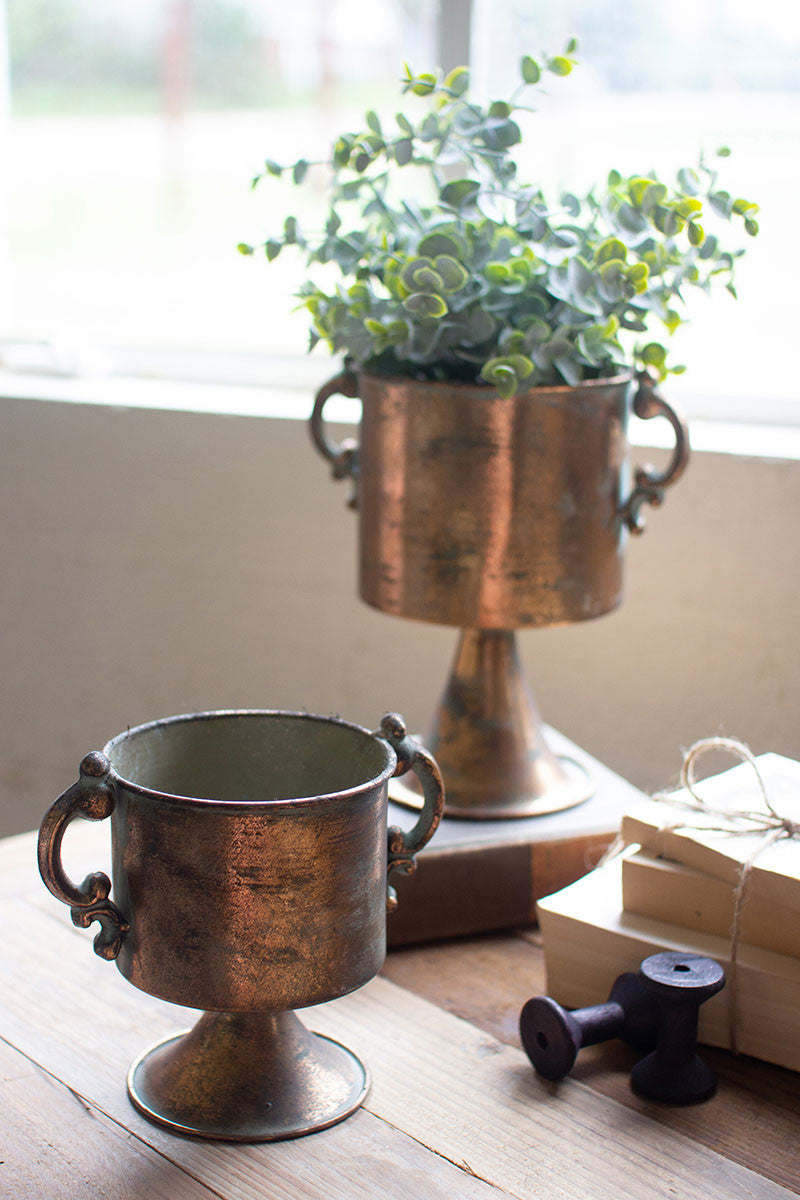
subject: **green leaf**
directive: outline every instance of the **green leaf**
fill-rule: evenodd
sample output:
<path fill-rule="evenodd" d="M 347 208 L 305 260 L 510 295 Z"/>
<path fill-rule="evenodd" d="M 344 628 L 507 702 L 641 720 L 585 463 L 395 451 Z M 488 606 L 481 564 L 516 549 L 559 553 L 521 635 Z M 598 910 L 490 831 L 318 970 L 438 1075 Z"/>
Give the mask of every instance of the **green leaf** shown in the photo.
<path fill-rule="evenodd" d="M 412 331 L 409 321 L 404 319 L 398 319 L 389 323 L 386 327 L 386 336 L 391 345 L 397 345 L 402 344 L 410 339 Z"/>
<path fill-rule="evenodd" d="M 411 138 L 405 138 L 395 142 L 394 150 L 395 160 L 400 167 L 411 161 L 413 154 L 413 143 Z"/>
<path fill-rule="evenodd" d="M 641 200 L 640 205 L 642 212 L 646 214 L 650 214 L 667 198 L 668 190 L 664 184 L 654 181 L 649 181 Z M 686 200 L 687 203 L 699 203 Z"/>
<path fill-rule="evenodd" d="M 440 135 L 440 123 L 438 118 L 433 112 L 426 116 L 421 125 L 419 131 L 419 136 L 426 141 L 433 141 Z"/>
<path fill-rule="evenodd" d="M 381 125 L 378 117 L 374 110 L 370 110 L 365 114 L 365 118 L 367 125 L 376 135 L 381 136 L 382 132 Z"/>
<path fill-rule="evenodd" d="M 645 345 L 638 353 L 638 357 L 647 365 L 657 367 L 662 367 L 666 358 L 666 349 L 659 343 L 652 342 Z"/>
<path fill-rule="evenodd" d="M 308 171 L 309 165 L 307 161 L 303 159 L 299 159 L 294 165 L 292 173 L 293 182 L 297 185 L 302 183 Z"/>
<path fill-rule="evenodd" d="M 498 393 L 505 399 L 510 399 L 515 393 L 517 382 L 516 375 L 512 368 L 498 360 L 493 360 L 483 366 L 480 373 L 483 379 L 494 386 Z"/>
<path fill-rule="evenodd" d="M 694 221 L 690 221 L 687 228 L 688 237 L 689 241 L 692 246 L 701 246 L 705 236 L 703 227 Z"/>
<path fill-rule="evenodd" d="M 629 267 L 625 273 L 625 276 L 632 285 L 636 294 L 641 294 L 647 290 L 649 279 L 649 268 L 645 262 L 639 262 Z"/>
<path fill-rule="evenodd" d="M 454 258 L 448 255 L 438 255 L 434 261 L 435 272 L 442 278 L 444 293 L 453 293 L 462 289 L 469 280 L 469 274 L 461 264 Z"/>
<path fill-rule="evenodd" d="M 386 328 L 381 322 L 371 318 L 366 318 L 363 323 L 366 330 L 374 336 L 382 336 L 386 334 Z"/>
<path fill-rule="evenodd" d="M 717 149 L 716 153 L 718 157 L 726 158 L 731 155 L 731 151 L 729 147 L 723 145 Z"/>
<path fill-rule="evenodd" d="M 753 217 L 759 210 L 759 206 L 742 198 L 737 198 L 732 205 L 732 211 L 739 215 L 747 215 Z"/>
<path fill-rule="evenodd" d="M 282 248 L 282 243 L 275 240 L 270 240 L 266 242 L 265 247 L 266 257 L 270 262 L 277 258 Z"/>
<path fill-rule="evenodd" d="M 527 356 L 516 354 L 512 354 L 507 360 L 513 368 L 519 380 L 527 378 L 532 374 L 534 367 L 533 363 Z"/>
<path fill-rule="evenodd" d="M 757 221 L 753 219 L 745 219 L 744 226 L 745 230 L 749 236 L 755 237 L 759 231 L 759 225 Z"/>
<path fill-rule="evenodd" d="M 404 307 L 409 311 L 420 317 L 439 318 L 445 315 L 448 311 L 447 304 L 441 296 L 427 292 L 418 292 L 410 294 L 403 302 Z"/>
<path fill-rule="evenodd" d="M 705 239 L 700 250 L 699 258 L 705 260 L 713 258 L 718 248 L 718 238 L 714 235 L 708 235 Z"/>
<path fill-rule="evenodd" d="M 335 142 L 332 161 L 335 168 L 339 168 L 346 167 L 349 161 L 353 145 L 353 139 L 347 136 L 342 136 Z"/>
<path fill-rule="evenodd" d="M 577 51 L 578 45 L 578 37 L 572 36 L 567 43 L 565 50 L 565 55 L 572 55 Z"/>
<path fill-rule="evenodd" d="M 497 322 L 485 309 L 477 307 L 470 311 L 467 319 L 466 340 L 473 345 L 477 345 L 489 339 L 497 328 Z"/>
<path fill-rule="evenodd" d="M 564 56 L 556 56 L 549 59 L 547 65 L 549 71 L 558 76 L 566 76 L 570 74 L 572 70 L 573 64 L 570 59 Z"/>
<path fill-rule="evenodd" d="M 618 239 L 612 237 L 604 240 L 597 248 L 595 252 L 595 260 L 598 265 L 614 259 L 625 261 L 627 254 L 627 249 L 624 243 Z"/>
<path fill-rule="evenodd" d="M 499 347 L 503 352 L 503 354 L 520 354 L 524 352 L 526 348 L 526 341 L 525 334 L 519 330 L 503 330 L 499 340 Z"/>
<path fill-rule="evenodd" d="M 467 67 L 463 66 L 457 66 L 446 76 L 443 86 L 451 91 L 457 96 L 461 96 L 468 90 L 469 84 L 469 71 Z"/>
<path fill-rule="evenodd" d="M 692 218 L 702 212 L 702 202 L 695 198 L 689 196 L 679 200 L 673 204 L 673 209 L 683 217 Z"/>
<path fill-rule="evenodd" d="M 252 256 L 254 252 L 254 248 L 252 245 L 245 243 L 241 242 L 237 244 L 237 249 L 240 254 L 247 256 Z"/>
<path fill-rule="evenodd" d="M 485 269 L 486 276 L 491 283 L 501 285 L 506 282 L 513 276 L 509 266 L 504 263 L 496 262 L 489 262 Z"/>
<path fill-rule="evenodd" d="M 679 171 L 677 176 L 679 185 L 688 195 L 697 195 L 701 189 L 701 182 L 697 171 L 692 168 L 684 168 Z"/>
<path fill-rule="evenodd" d="M 398 126 L 404 132 L 409 135 L 413 135 L 414 131 L 413 125 L 411 123 L 405 115 L 401 113 L 397 113 L 395 119 Z"/>
<path fill-rule="evenodd" d="M 502 397 L 507 399 L 514 395 L 519 383 L 530 376 L 535 368 L 531 359 L 526 356 L 518 354 L 492 358 L 483 365 L 480 374 L 485 381 L 493 385 Z"/>
<path fill-rule="evenodd" d="M 647 190 L 654 183 L 651 179 L 644 177 L 632 177 L 628 182 L 628 192 L 631 202 L 636 208 L 640 208 Z"/>
<path fill-rule="evenodd" d="M 419 254 L 432 259 L 439 255 L 447 255 L 458 258 L 466 254 L 466 245 L 462 239 L 449 234 L 434 232 L 425 236 L 420 242 L 418 248 Z"/>
<path fill-rule="evenodd" d="M 287 244 L 294 244 L 297 240 L 297 222 L 295 217 L 289 215 L 284 222 L 284 239 Z"/>
<path fill-rule="evenodd" d="M 535 85 L 540 81 L 541 75 L 541 68 L 531 56 L 527 55 L 522 58 L 520 66 L 522 78 L 525 83 L 531 85 Z"/>
<path fill-rule="evenodd" d="M 711 206 L 721 215 L 729 219 L 732 209 L 732 201 L 730 195 L 727 191 L 721 190 L 710 194 L 708 198 Z"/>
<path fill-rule="evenodd" d="M 573 387 L 577 386 L 581 381 L 583 377 L 583 372 L 580 367 L 573 359 L 569 358 L 565 354 L 553 358 L 553 364 L 558 370 L 567 384 Z"/>
<path fill-rule="evenodd" d="M 410 87 L 411 92 L 418 96 L 423 96 L 428 95 L 436 88 L 436 76 L 429 73 L 423 73 L 415 78 Z"/>
<path fill-rule="evenodd" d="M 435 271 L 432 260 L 426 257 L 420 257 L 410 261 L 402 268 L 401 279 L 410 292 L 421 291 L 439 291 L 443 286 L 443 281 L 440 275 Z"/>
<path fill-rule="evenodd" d="M 273 176 L 279 177 L 282 175 L 284 167 L 272 160 L 265 160 L 265 167 L 268 173 Z"/>
<path fill-rule="evenodd" d="M 415 269 L 411 274 L 411 282 L 415 290 L 430 292 L 437 292 L 444 289 L 444 281 L 438 272 L 431 267 L 426 266 L 422 266 Z"/>
<path fill-rule="evenodd" d="M 619 226 L 627 232 L 638 233 L 647 228 L 647 223 L 638 210 L 631 205 L 623 202 L 614 211 L 614 215 Z"/>
<path fill-rule="evenodd" d="M 459 179 L 446 184 L 441 190 L 439 196 L 441 203 L 460 211 L 472 205 L 480 191 L 480 185 L 476 181 L 465 179 Z"/>
<path fill-rule="evenodd" d="M 482 139 L 487 147 L 494 150 L 505 150 L 521 142 L 521 131 L 519 126 L 515 121 L 508 119 L 492 119 L 484 123 L 481 133 Z"/>
<path fill-rule="evenodd" d="M 652 214 L 652 220 L 657 229 L 667 237 L 671 237 L 680 232 L 685 223 L 684 219 L 671 209 L 659 205 L 654 210 Z"/>

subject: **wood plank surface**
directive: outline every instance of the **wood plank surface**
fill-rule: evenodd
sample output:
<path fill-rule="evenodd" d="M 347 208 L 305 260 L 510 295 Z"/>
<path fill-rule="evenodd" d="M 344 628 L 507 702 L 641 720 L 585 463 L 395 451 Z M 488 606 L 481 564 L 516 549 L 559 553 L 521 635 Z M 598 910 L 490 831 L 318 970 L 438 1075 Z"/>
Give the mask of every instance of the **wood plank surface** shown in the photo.
<path fill-rule="evenodd" d="M 2 1131 L 0 1135 L 0 1195 L 7 1197 L 35 1197 L 39 1200 L 76 1200 L 87 1197 L 121 1200 L 145 1195 L 150 1200 L 209 1200 L 218 1194 L 190 1176 L 114 1122 L 4 1042 L 0 1041 L 0 1101 L 2 1108 Z"/>
<path fill-rule="evenodd" d="M 4 943 L 3 972 L 0 981 L 0 1032 L 7 1041 L 62 1082 L 74 1099 L 67 1139 L 83 1140 L 92 1114 L 97 1114 L 147 1151 L 156 1153 L 212 1194 L 230 1200 L 371 1200 L 385 1196 L 388 1181 L 397 1200 L 453 1200 L 494 1200 L 495 1189 L 364 1108 L 338 1126 L 295 1141 L 258 1145 L 229 1145 L 177 1137 L 143 1119 L 129 1103 L 124 1085 L 128 1066 L 138 1052 L 167 1033 L 194 1023 L 199 1014 L 155 1000 L 129 986 L 112 966 L 92 954 L 90 935 L 71 926 L 67 909 L 37 892 L 32 898 L 0 903 L 0 935 Z M 100 1160 L 93 1189 L 74 1189 L 69 1200 L 98 1195 L 114 1200 L 150 1199 L 147 1190 L 126 1189 L 122 1178 L 113 1187 Z M 23 1200 L 50 1200 L 49 1193 L 36 1178 L 29 1190 L 2 1191 L 4 1175 L 0 1174 L 0 1196 Z M 25 1180 L 24 1143 L 0 1170 Z M 55 1180 L 59 1175 L 59 1163 L 51 1160 Z"/>
<path fill-rule="evenodd" d="M 597 1092 L 683 1134 L 741 1164 L 800 1193 L 800 1074 L 734 1054 L 705 1047 L 701 1053 L 719 1076 L 718 1094 L 710 1101 L 697 1106 L 677 1107 L 651 1103 L 633 1092 L 629 1083 L 630 1071 L 637 1058 L 635 1052 L 618 1040 L 582 1050 L 570 1077 Z M 534 930 L 507 935 L 478 938 L 391 953 L 383 970 L 385 977 L 468 1021 L 510 1046 L 519 1047 L 518 1016 L 525 999 L 545 992 L 545 972 L 540 933 Z"/>
<path fill-rule="evenodd" d="M 374 1080 L 365 1108 L 339 1126 L 299 1140 L 271 1145 L 234 1146 L 175 1137 L 144 1120 L 130 1105 L 123 1085 L 128 1064 L 143 1048 L 168 1032 L 191 1025 L 198 1014 L 165 1004 L 131 988 L 115 969 L 92 954 L 90 935 L 71 926 L 68 911 L 46 893 L 35 871 L 33 837 L 0 846 L 0 933 L 4 961 L 0 984 L 0 1033 L 13 1048 L 3 1083 L 4 1106 L 14 1113 L 0 1194 L 31 1200 L 90 1195 L 131 1198 L 161 1194 L 126 1183 L 140 1179 L 177 1180 L 169 1195 L 281 1200 L 352 1200 L 385 1196 L 388 1186 L 398 1200 L 498 1200 L 503 1193 L 521 1200 L 597 1197 L 726 1200 L 738 1195 L 767 1200 L 800 1191 L 798 1077 L 761 1064 L 708 1054 L 723 1079 L 719 1096 L 708 1104 L 687 1109 L 662 1108 L 637 1099 L 627 1087 L 628 1051 L 617 1042 L 582 1054 L 573 1078 L 557 1086 L 540 1081 L 517 1046 L 516 1019 L 523 1000 L 543 989 L 543 961 L 535 934 L 496 936 L 392 953 L 381 977 L 357 993 L 303 1015 L 309 1026 L 347 1043 L 364 1059 Z M 107 865 L 107 828 L 82 822 L 73 829 L 64 861 L 74 878 Z M 25 1161 L 24 1124 L 42 1162 Z M 70 1138 L 85 1141 L 91 1123 L 86 1153 L 70 1150 Z M 49 1136 L 51 1114 L 60 1131 Z M 115 1169 L 130 1156 L 131 1170 Z M 52 1173 L 50 1192 L 41 1183 Z"/>
<path fill-rule="evenodd" d="M 432 1162 L 458 1170 L 458 1182 L 443 1181 L 439 1194 L 463 1197 L 483 1181 L 524 1200 L 535 1196 L 674 1200 L 675 1195 L 725 1200 L 735 1195 L 769 1198 L 787 1195 L 783 1189 L 676 1132 L 571 1080 L 557 1087 L 538 1080 L 521 1053 L 386 980 L 378 978 L 359 992 L 306 1014 L 309 1025 L 350 1045 L 368 1064 L 374 1083 L 363 1112 L 338 1126 L 307 1139 L 272 1146 L 230 1147 L 175 1138 L 149 1124 L 132 1111 L 123 1090 L 126 1066 L 139 1050 L 171 1029 L 186 1026 L 188 1014 L 135 991 L 111 965 L 94 957 L 86 931 L 76 930 L 47 895 L 8 901 L 0 905 L 6 966 L 0 988 L 5 1038 L 86 1100 L 221 1195 L 293 1197 L 383 1196 L 389 1169 L 403 1188 L 402 1164 L 409 1154 L 421 1152 L 413 1168 L 425 1182 L 424 1196 L 435 1196 Z M 391 1130 L 401 1139 L 392 1152 Z"/>

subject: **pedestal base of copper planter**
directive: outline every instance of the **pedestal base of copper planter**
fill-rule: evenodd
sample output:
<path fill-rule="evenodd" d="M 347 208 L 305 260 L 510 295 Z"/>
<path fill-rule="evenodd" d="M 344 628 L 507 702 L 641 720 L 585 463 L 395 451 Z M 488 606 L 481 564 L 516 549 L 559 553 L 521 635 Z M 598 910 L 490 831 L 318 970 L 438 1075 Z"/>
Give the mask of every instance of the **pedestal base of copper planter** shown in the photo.
<path fill-rule="evenodd" d="M 309 1032 L 293 1012 L 234 1014 L 206 1012 L 191 1030 L 169 1037 L 144 1052 L 130 1067 L 127 1090 L 134 1105 L 149 1119 L 177 1133 L 212 1139 L 249 1142 L 291 1139 L 331 1126 L 349 1116 L 362 1104 L 370 1084 L 364 1064 L 349 1050 L 334 1040 Z"/>
<path fill-rule="evenodd" d="M 447 816 L 477 819 L 520 818 L 557 812 L 586 801 L 595 787 L 579 763 L 557 757 L 546 743 L 539 714 L 523 674 L 513 631 L 463 630 L 453 665 L 426 747 L 436 756 L 445 782 Z M 389 790 L 392 801 L 420 809 L 422 797 L 410 786 L 394 781 Z"/>

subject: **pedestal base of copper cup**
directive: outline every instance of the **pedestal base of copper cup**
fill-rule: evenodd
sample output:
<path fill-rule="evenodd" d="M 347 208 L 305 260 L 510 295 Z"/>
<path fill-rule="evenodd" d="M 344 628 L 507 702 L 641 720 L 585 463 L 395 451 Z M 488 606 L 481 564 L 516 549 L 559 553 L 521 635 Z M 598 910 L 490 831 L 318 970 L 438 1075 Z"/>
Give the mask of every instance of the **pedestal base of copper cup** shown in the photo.
<path fill-rule="evenodd" d="M 149 1119 L 178 1133 L 205 1138 L 246 1142 L 292 1139 L 330 1126 L 351 1115 L 362 1103 L 370 1086 L 366 1070 L 355 1054 L 334 1040 L 309 1032 L 293 1012 L 274 1013 L 205 1013 L 191 1030 L 169 1037 L 147 1050 L 132 1064 L 128 1077 L 128 1093 L 134 1105 Z"/>
<path fill-rule="evenodd" d="M 575 806 L 589 798 L 595 786 L 579 763 L 557 757 L 547 745 L 539 714 L 523 674 L 513 631 L 463 630 L 453 667 L 435 718 L 433 728 L 425 743 L 438 761 L 446 787 L 445 816 L 479 819 L 521 818 L 547 814 Z M 393 781 L 389 795 L 396 802 L 418 809 L 422 799 L 413 787 Z"/>

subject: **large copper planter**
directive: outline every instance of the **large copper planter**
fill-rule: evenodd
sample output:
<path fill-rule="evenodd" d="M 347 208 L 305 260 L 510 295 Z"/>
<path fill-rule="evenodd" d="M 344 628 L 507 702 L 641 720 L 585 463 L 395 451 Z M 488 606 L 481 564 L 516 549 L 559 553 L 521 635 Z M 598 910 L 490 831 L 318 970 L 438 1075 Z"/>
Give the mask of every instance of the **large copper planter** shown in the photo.
<path fill-rule="evenodd" d="M 626 534 L 642 530 L 641 505 L 661 503 L 664 488 L 682 473 L 689 455 L 686 428 L 645 375 L 588 382 L 577 387 L 538 388 L 507 400 L 485 386 L 433 383 L 344 371 L 319 391 L 311 420 L 313 441 L 332 464 L 336 478 L 353 477 L 360 525 L 360 595 L 369 604 L 389 614 L 460 627 L 465 631 L 428 744 L 437 755 L 448 789 L 447 813 L 473 817 L 524 816 L 570 806 L 590 794 L 591 784 L 549 753 L 519 667 L 513 631 L 585 620 L 613 610 L 621 602 Z M 640 468 L 631 481 L 627 428 L 630 410 L 642 418 L 664 415 L 675 429 L 677 445 L 664 473 Z M 331 444 L 322 425 L 324 404 L 336 392 L 362 400 L 360 443 Z M 413 793 L 405 788 L 403 798 L 413 804 Z"/>
<path fill-rule="evenodd" d="M 386 913 L 396 902 L 386 872 L 413 867 L 413 855 L 436 830 L 442 807 L 441 779 L 434 762 L 405 732 L 401 719 L 389 713 L 377 734 L 336 718 L 277 712 L 215 712 L 177 717 L 128 730 L 82 761 L 79 780 L 52 805 L 40 828 L 39 864 L 47 888 L 70 907 L 75 925 L 101 924 L 93 946 L 136 987 L 173 1003 L 207 1010 L 194 1029 L 154 1046 L 134 1062 L 127 1081 L 131 1100 L 149 1118 L 177 1132 L 241 1141 L 272 1140 L 298 1136 L 340 1121 L 360 1106 L 369 1084 L 365 1068 L 349 1049 L 308 1031 L 291 1010 L 327 1001 L 361 987 L 380 969 L 386 953 Z M 65 873 L 59 852 L 67 824 L 78 815 L 96 820 L 111 816 L 113 881 L 99 871 L 76 886 Z M 388 779 L 410 769 L 418 775 L 425 798 L 424 810 L 410 833 L 386 825 Z"/>

